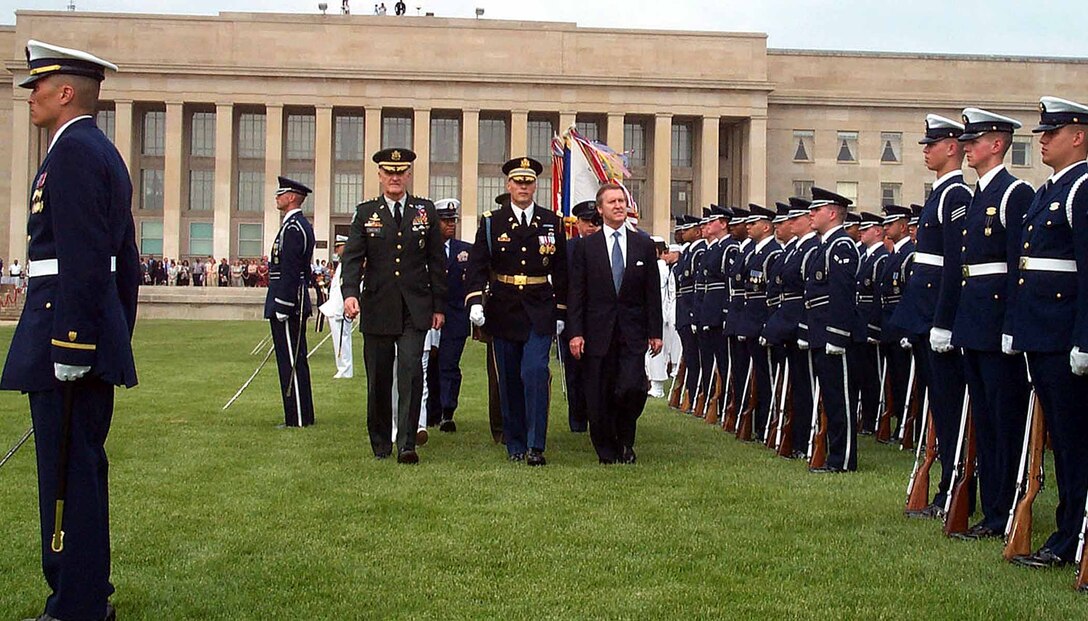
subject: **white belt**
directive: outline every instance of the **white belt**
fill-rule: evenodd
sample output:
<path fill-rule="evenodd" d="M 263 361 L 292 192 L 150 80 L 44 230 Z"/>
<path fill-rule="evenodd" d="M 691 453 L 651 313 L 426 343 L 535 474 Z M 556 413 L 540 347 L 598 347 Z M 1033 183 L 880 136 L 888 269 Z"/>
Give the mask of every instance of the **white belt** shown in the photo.
<path fill-rule="evenodd" d="M 914 255 L 914 261 L 916 264 L 931 265 L 929 266 L 943 267 L 944 263 L 943 256 L 928 253 L 916 252 Z"/>
<path fill-rule="evenodd" d="M 962 273 L 964 278 L 990 275 L 1007 274 L 1007 265 L 1004 263 L 983 263 L 985 264 L 962 265 Z"/>
<path fill-rule="evenodd" d="M 27 273 L 29 278 L 45 276 L 50 276 L 59 274 L 59 267 L 58 260 L 54 258 L 52 259 L 42 259 L 29 261 L 27 265 Z M 116 256 L 110 256 L 110 272 L 116 272 Z"/>
<path fill-rule="evenodd" d="M 1054 259 L 1027 257 L 1022 257 L 1020 263 L 1020 269 L 1027 271 L 1067 272 L 1073 273 L 1077 272 L 1077 265 L 1075 260 L 1067 259 Z"/>

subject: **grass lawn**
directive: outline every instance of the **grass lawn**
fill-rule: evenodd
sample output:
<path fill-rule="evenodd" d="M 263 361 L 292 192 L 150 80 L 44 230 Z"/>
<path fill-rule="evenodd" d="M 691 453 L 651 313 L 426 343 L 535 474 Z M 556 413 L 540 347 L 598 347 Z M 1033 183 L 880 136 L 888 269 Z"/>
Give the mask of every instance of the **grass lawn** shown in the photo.
<path fill-rule="evenodd" d="M 1033 572 L 1003 563 L 998 541 L 966 543 L 943 538 L 938 522 L 907 520 L 901 514 L 912 456 L 862 438 L 859 474 L 812 476 L 804 468 L 651 401 L 640 423 L 637 466 L 599 466 L 586 436 L 567 432 L 565 406 L 556 374 L 546 468 L 509 463 L 488 432 L 483 347 L 470 342 L 462 365 L 466 371 L 456 435 L 433 433 L 416 468 L 373 459 L 366 439 L 360 335 L 355 335 L 356 379 L 337 380 L 328 342 L 312 359 L 317 426 L 303 430 L 276 430 L 282 419 L 273 360 L 236 404 L 225 413 L 220 409 L 261 359 L 248 353 L 269 330 L 264 322 L 143 321 L 135 337 L 140 386 L 119 392 L 110 440 L 115 602 L 121 619 L 709 619 L 713 618 L 866 619 L 1071 619 L 1088 617 L 1088 598 L 1072 592 L 1073 570 Z M 18 618 L 39 614 L 46 591 L 40 568 L 33 440 L 0 471 L 0 617 Z M 25 396 L 3 392 L 0 396 L 0 450 L 6 451 L 30 423 Z M 1036 504 L 1035 545 L 1052 529 L 1056 493 L 1051 485 Z M 7 348 L 13 328 L 0 328 L 0 348 Z"/>

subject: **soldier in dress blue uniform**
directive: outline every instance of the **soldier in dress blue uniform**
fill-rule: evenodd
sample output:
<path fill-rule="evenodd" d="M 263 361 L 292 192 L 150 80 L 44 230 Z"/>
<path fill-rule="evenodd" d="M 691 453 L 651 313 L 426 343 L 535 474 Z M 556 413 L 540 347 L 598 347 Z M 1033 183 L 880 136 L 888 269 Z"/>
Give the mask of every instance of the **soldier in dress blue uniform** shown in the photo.
<path fill-rule="evenodd" d="M 37 456 L 42 568 L 50 590 L 41 619 L 115 619 L 115 613 L 108 600 L 114 589 L 110 581 L 108 462 L 104 447 L 112 418 L 115 386 L 135 387 L 137 380 L 130 340 L 135 323 L 140 272 L 131 207 L 132 188 L 126 166 L 112 142 L 94 125 L 99 93 L 106 69 L 117 71 L 117 67 L 88 53 L 29 40 L 26 50 L 30 75 L 18 85 L 32 90 L 28 98 L 31 123 L 51 134 L 50 145 L 32 184 L 27 225 L 28 286 L 25 303 L 0 380 L 0 389 L 21 391 L 28 394 Z"/>
<path fill-rule="evenodd" d="M 715 372 L 725 378 L 726 367 L 719 355 L 726 350 L 722 329 L 724 322 L 723 310 L 726 298 L 726 278 L 723 272 L 723 261 L 725 250 L 732 242 L 728 237 L 728 223 L 732 212 L 728 208 L 712 205 L 705 209 L 701 224 L 707 245 L 701 256 L 696 282 L 702 290 L 701 299 L 697 296 L 699 306 L 694 310 L 695 322 L 699 329 L 700 367 L 703 371 L 698 393 L 707 397 L 704 405 L 708 402 L 715 386 Z M 709 416 L 712 422 L 716 421 L 718 412 L 697 412 L 697 417 Z"/>
<path fill-rule="evenodd" d="M 772 366 L 777 365 L 780 361 L 772 356 L 771 350 L 759 341 L 768 316 L 767 295 L 768 274 L 782 256 L 782 248 L 775 238 L 772 222 L 775 212 L 757 204 L 749 204 L 748 235 L 751 242 L 751 250 L 747 255 L 741 275 L 744 300 L 744 311 L 734 327 L 738 340 L 742 337 L 747 358 L 751 366 L 756 405 L 752 418 L 754 441 L 764 442 L 773 395 L 771 383 Z"/>
<path fill-rule="evenodd" d="M 880 275 L 878 290 L 880 298 L 880 326 L 879 339 L 884 358 L 886 381 L 890 390 L 886 390 L 885 398 L 890 401 L 892 411 L 897 417 L 897 428 L 902 427 L 907 409 L 908 394 L 907 389 L 911 379 L 911 356 L 909 334 L 891 321 L 902 299 L 913 258 L 915 247 L 908 233 L 908 223 L 911 213 L 910 208 L 896 205 L 885 205 L 883 224 L 885 236 L 892 246 L 889 256 L 884 262 Z M 918 370 L 915 366 L 914 375 L 917 382 Z M 898 430 L 892 436 L 898 438 Z"/>
<path fill-rule="evenodd" d="M 1029 392 L 1024 357 L 1002 354 L 1005 307 L 1009 291 L 1017 284 L 1019 268 L 1015 262 L 1023 217 L 1035 194 L 1031 186 L 1008 172 L 1002 162 L 1011 144 L 1013 131 L 1022 126 L 1017 120 L 976 108 L 963 110 L 965 131 L 958 139 L 964 144 L 968 165 L 975 169 L 980 179 L 962 222 L 960 252 L 948 252 L 944 262 L 960 274 L 962 279 L 943 282 L 930 339 L 933 350 L 944 353 L 955 347 L 963 348 L 965 376 L 970 396 L 971 418 L 976 440 L 978 483 L 983 515 L 982 520 L 957 537 L 970 539 L 1001 537 L 1015 495 L 1016 471 L 1020 454 Z"/>
<path fill-rule="evenodd" d="M 568 424 L 571 431 L 577 433 L 585 433 L 588 429 L 588 414 L 586 408 L 585 394 L 581 380 L 581 361 L 571 355 L 569 346 L 570 336 L 565 330 L 559 337 L 559 351 L 564 367 L 568 408 Z M 579 235 L 567 241 L 568 273 L 570 268 L 569 264 L 575 247 L 585 238 L 599 230 L 602 224 L 602 218 L 596 207 L 596 200 L 589 200 L 579 203 L 571 208 L 571 213 L 576 219 L 575 225 Z"/>
<path fill-rule="evenodd" d="M 815 472 L 844 472 L 857 470 L 857 427 L 854 420 L 854 406 L 849 400 L 848 371 L 845 354 L 850 347 L 856 301 L 856 278 L 860 256 L 854 242 L 841 227 L 851 200 L 818 187 L 812 187 L 813 200 L 810 206 L 813 227 L 821 237 L 821 246 L 813 255 L 805 289 L 805 305 L 808 312 L 808 344 L 812 349 L 815 371 L 819 381 L 827 423 L 827 458 L 825 466 L 811 470 Z"/>
<path fill-rule="evenodd" d="M 681 410 L 686 405 L 692 407 L 700 382 L 700 356 L 695 318 L 697 308 L 695 290 L 696 275 L 694 260 L 697 252 L 701 252 L 706 243 L 702 240 L 700 218 L 685 214 L 682 218 L 683 224 L 677 228 L 682 231 L 682 238 L 687 245 L 682 252 L 674 271 L 677 291 L 676 310 L 676 326 L 682 345 L 682 355 L 685 365 L 684 396 L 681 400 Z"/>
<path fill-rule="evenodd" d="M 551 343 L 565 326 L 568 262 L 566 254 L 566 237 L 562 219 L 553 212 L 533 203 L 537 177 L 544 167 L 531 157 L 519 157 L 509 161 L 501 168 L 507 176 L 507 189 L 511 195 L 509 204 L 496 211 L 484 213 L 471 251 L 467 280 L 471 323 L 484 328 L 493 337 L 499 375 L 505 440 L 509 458 L 513 461 L 525 460 L 529 466 L 545 466 L 545 457 L 550 377 L 548 362 Z M 489 292 L 486 313 L 482 303 L 485 286 Z"/>
<path fill-rule="evenodd" d="M 1084 404 L 1088 402 L 1088 163 L 1088 105 L 1048 96 L 1040 99 L 1041 120 L 1032 132 L 1039 133 L 1043 162 L 1055 171 L 1039 191 L 1027 211 L 1017 246 L 1020 275 L 1006 311 L 1005 332 L 1009 338 L 1003 349 L 1008 353 L 1025 352 L 1052 444 L 1059 501 L 1056 516 L 1056 531 L 1032 554 L 1012 559 L 1016 564 L 1039 568 L 1066 565 L 1074 560 L 1082 525 L 1088 479 L 1088 422 L 1084 415 Z"/>
<path fill-rule="evenodd" d="M 958 291 L 960 275 L 944 258 L 950 254 L 959 254 L 962 241 L 962 223 L 972 194 L 962 176 L 963 148 L 957 138 L 963 133 L 964 125 L 939 115 L 929 114 L 925 120 L 926 133 L 921 140 L 926 167 L 937 175 L 932 191 L 922 208 L 917 228 L 915 252 L 903 297 L 891 319 L 892 323 L 906 331 L 918 364 L 919 376 L 928 388 L 930 411 L 936 434 L 942 473 L 933 502 L 922 510 L 907 514 L 914 517 L 937 518 L 942 514 L 955 464 L 956 443 L 965 390 L 962 358 L 957 348 L 942 353 L 931 349 L 929 340 L 942 283 L 951 282 Z"/>
<path fill-rule="evenodd" d="M 768 340 L 768 327 L 771 326 L 782 307 L 783 291 L 783 268 L 786 264 L 785 259 L 796 246 L 798 237 L 795 232 L 795 227 L 789 218 L 791 209 L 788 203 L 776 202 L 775 216 L 772 220 L 776 242 L 781 246 L 781 258 L 771 264 L 766 275 L 766 296 L 767 316 L 762 326 L 758 340 L 760 345 L 771 350 L 772 357 L 779 369 L 784 369 L 788 364 L 788 350 L 785 344 L 777 340 L 773 343 Z M 779 426 L 783 423 L 786 412 L 779 412 Z M 770 447 L 778 451 L 778 444 L 772 443 Z M 785 385 L 776 387 L 786 391 Z M 781 375 L 779 381 L 785 379 L 785 375 Z M 782 439 L 776 436 L 775 440 Z"/>
<path fill-rule="evenodd" d="M 466 341 L 470 333 L 467 309 L 465 305 L 465 274 L 471 251 L 471 244 L 456 238 L 456 226 L 459 219 L 459 202 L 455 199 L 444 199 L 435 203 L 444 241 L 444 251 L 446 259 L 447 291 L 445 322 L 442 328 L 438 359 L 439 379 L 439 395 L 441 407 L 440 432 L 456 432 L 454 415 L 458 406 L 462 377 L 460 362 Z"/>
<path fill-rule="evenodd" d="M 879 350 L 881 331 L 881 309 L 879 291 L 880 277 L 884 262 L 889 254 L 884 245 L 883 219 L 875 214 L 862 211 L 859 226 L 861 251 L 861 260 L 856 280 L 857 294 L 856 316 L 853 332 L 853 346 L 849 353 L 848 363 L 851 371 L 851 398 L 858 405 L 860 434 L 868 435 L 873 433 L 879 412 L 881 356 Z"/>
<path fill-rule="evenodd" d="M 864 245 L 860 242 L 861 232 L 860 225 L 862 221 L 861 216 L 855 212 L 847 212 L 844 218 L 843 228 L 846 233 L 855 243 L 860 253 L 864 252 Z"/>
<path fill-rule="evenodd" d="M 738 413 L 746 406 L 749 359 L 743 337 L 737 334 L 737 326 L 742 320 L 745 305 L 744 292 L 744 263 L 754 245 L 748 234 L 748 224 L 751 214 L 749 210 L 732 206 L 734 217 L 730 220 L 729 233 L 732 243 L 727 247 L 724 256 L 724 272 L 728 279 L 724 334 L 726 339 L 730 370 L 730 386 L 725 392 L 731 395 L 736 403 L 723 405 L 732 405 Z"/>
<path fill-rule="evenodd" d="M 275 198 L 276 207 L 284 217 L 271 251 L 269 265 L 269 285 L 264 308 L 264 317 L 270 321 L 278 368 L 284 412 L 284 427 L 304 427 L 315 423 L 307 351 L 305 323 L 311 312 L 311 303 L 308 291 L 310 283 L 312 258 L 315 242 L 312 227 L 302 211 L 302 203 L 313 190 L 300 183 L 281 176 Z"/>

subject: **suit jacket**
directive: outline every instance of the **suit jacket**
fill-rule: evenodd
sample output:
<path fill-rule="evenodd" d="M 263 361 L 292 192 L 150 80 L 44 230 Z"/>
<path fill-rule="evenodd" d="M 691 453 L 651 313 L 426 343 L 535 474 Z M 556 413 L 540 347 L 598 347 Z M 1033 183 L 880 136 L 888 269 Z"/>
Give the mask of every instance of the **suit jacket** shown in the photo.
<path fill-rule="evenodd" d="M 851 344 L 851 330 L 855 315 L 856 295 L 856 277 L 859 261 L 859 256 L 856 245 L 843 229 L 839 228 L 824 238 L 818 250 L 813 253 L 805 288 L 805 306 L 808 311 L 808 342 L 812 348 L 822 348 L 828 343 L 845 348 Z"/>
<path fill-rule="evenodd" d="M 311 264 L 315 241 L 312 227 L 301 210 L 290 214 L 283 222 L 272 247 L 269 263 L 269 283 L 264 310 L 264 317 L 269 320 L 279 313 L 295 317 L 308 317 L 311 313 L 311 302 L 308 292 L 312 277 Z"/>
<path fill-rule="evenodd" d="M 57 260 L 57 275 L 30 277 L 23 312 L 17 325 L 0 384 L 1 389 L 28 391 L 51 390 L 55 384 L 53 363 L 91 366 L 90 374 L 110 384 L 131 387 L 138 383 L 130 340 L 135 323 L 140 271 L 131 206 L 132 188 L 127 168 L 115 147 L 89 117 L 70 123 L 47 154 L 36 175 L 31 192 L 27 229 L 29 236 L 27 255 L 30 264 L 51 259 Z"/>
<path fill-rule="evenodd" d="M 433 313 L 444 313 L 447 287 L 443 241 L 434 205 L 431 201 L 406 194 L 402 199 L 402 223 L 398 228 L 393 215 L 382 196 L 357 205 L 342 258 L 343 280 L 342 290 L 344 298 L 358 297 L 361 309 L 361 329 L 364 334 L 397 335 L 403 332 L 404 322 L 403 311 L 407 308 L 411 325 L 418 330 L 430 330 Z"/>
<path fill-rule="evenodd" d="M 627 248 L 623 278 L 618 293 L 612 283 L 612 271 L 605 234 L 608 229 L 602 228 L 576 247 L 572 265 L 569 302 L 568 329 L 572 338 L 580 336 L 585 339 L 585 354 L 592 356 L 605 356 L 615 338 L 619 342 L 622 354 L 642 356 L 646 351 L 648 339 L 662 339 L 663 327 L 659 278 L 655 246 L 648 236 L 631 230 L 626 233 Z"/>
<path fill-rule="evenodd" d="M 445 323 L 441 331 L 442 339 L 463 339 L 468 337 L 470 330 L 467 309 L 465 303 L 466 293 L 465 280 L 467 267 L 471 252 L 471 244 L 454 238 L 449 240 L 449 255 L 446 260 L 447 286 L 447 294 Z"/>

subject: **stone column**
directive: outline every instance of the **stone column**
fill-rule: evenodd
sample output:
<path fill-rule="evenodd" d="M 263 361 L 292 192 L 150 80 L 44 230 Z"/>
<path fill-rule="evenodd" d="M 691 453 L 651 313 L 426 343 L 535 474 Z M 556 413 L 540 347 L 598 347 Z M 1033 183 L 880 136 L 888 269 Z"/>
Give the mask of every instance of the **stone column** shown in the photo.
<path fill-rule="evenodd" d="M 749 118 L 744 144 L 744 167 L 745 195 L 750 202 L 765 206 L 767 199 L 766 176 L 767 118 L 763 116 Z"/>
<path fill-rule="evenodd" d="M 363 194 L 360 202 L 376 197 L 380 194 L 380 188 L 378 180 L 376 167 L 371 161 L 371 157 L 381 148 L 382 114 L 380 106 L 365 109 L 364 135 Z"/>
<path fill-rule="evenodd" d="M 720 119 L 716 117 L 703 117 L 702 122 L 698 176 L 696 183 L 696 205 L 701 207 L 718 201 L 717 192 L 718 188 L 719 168 L 718 154 L 719 150 L 719 137 Z"/>
<path fill-rule="evenodd" d="M 516 157 L 522 156 L 528 154 L 528 111 L 524 110 L 512 110 L 510 114 L 511 115 L 510 134 L 510 157 Z"/>
<path fill-rule="evenodd" d="M 262 206 L 263 220 L 263 237 L 262 256 L 268 254 L 275 239 L 278 234 L 280 225 L 280 214 L 275 207 L 274 200 L 275 191 L 278 186 L 278 176 L 282 173 L 284 112 L 282 104 L 268 104 L 266 108 L 265 182 L 264 193 L 264 202 Z"/>
<path fill-rule="evenodd" d="M 576 121 L 576 111 L 561 111 L 559 114 L 559 120 L 558 133 L 561 135 L 569 129 Z"/>
<path fill-rule="evenodd" d="M 606 144 L 611 148 L 617 152 L 621 152 L 625 149 L 624 142 L 624 128 L 625 114 L 621 112 L 609 112 L 607 116 L 607 125 Z"/>
<path fill-rule="evenodd" d="M 29 187 L 33 176 L 37 171 L 38 164 L 30 148 L 32 130 L 29 114 L 29 106 L 24 97 L 13 100 L 12 119 L 12 137 L 11 148 L 12 162 L 10 192 L 10 213 L 8 235 L 8 246 L 4 258 L 6 267 L 12 259 L 18 259 L 24 266 L 27 246 L 27 226 Z"/>
<path fill-rule="evenodd" d="M 429 181 L 430 175 L 429 169 L 430 157 L 430 119 L 431 113 L 430 109 L 415 109 L 413 117 L 413 149 L 417 156 L 413 168 L 413 176 L 411 188 L 412 195 L 430 197 Z"/>
<path fill-rule="evenodd" d="M 652 162 L 653 198 L 650 208 L 650 213 L 643 215 L 642 221 L 652 234 L 666 236 L 670 230 L 671 196 L 671 143 L 672 115 L 668 113 L 659 113 L 655 115 Z"/>
<path fill-rule="evenodd" d="M 462 113 L 461 192 L 461 238 L 466 239 L 474 239 L 480 211 L 477 209 L 478 195 L 479 125 L 479 109 L 465 109 Z"/>
<path fill-rule="evenodd" d="M 213 234 L 213 256 L 218 259 L 223 258 L 232 258 L 231 244 L 232 238 L 231 222 L 232 204 L 232 190 L 234 179 L 233 105 L 229 103 L 216 103 L 216 114 Z"/>
<path fill-rule="evenodd" d="M 184 150 L 184 106 L 182 102 L 166 102 L 166 119 L 164 153 L 164 192 L 163 215 L 163 256 L 178 259 L 181 253 L 181 214 L 183 198 L 182 193 L 185 157 Z"/>
<path fill-rule="evenodd" d="M 331 105 L 324 104 L 316 106 L 315 156 L 315 181 L 313 199 L 313 226 L 316 240 L 327 242 L 327 249 L 315 249 L 314 258 L 330 259 L 334 241 L 331 236 L 332 170 L 333 146 L 333 109 Z"/>
<path fill-rule="evenodd" d="M 132 100 L 116 100 L 115 105 L 115 122 L 114 139 L 115 145 L 128 168 L 131 178 L 137 173 L 133 167 L 133 121 L 134 113 Z M 134 200 L 134 206 L 139 202 Z"/>

